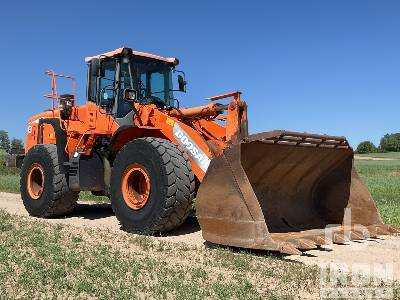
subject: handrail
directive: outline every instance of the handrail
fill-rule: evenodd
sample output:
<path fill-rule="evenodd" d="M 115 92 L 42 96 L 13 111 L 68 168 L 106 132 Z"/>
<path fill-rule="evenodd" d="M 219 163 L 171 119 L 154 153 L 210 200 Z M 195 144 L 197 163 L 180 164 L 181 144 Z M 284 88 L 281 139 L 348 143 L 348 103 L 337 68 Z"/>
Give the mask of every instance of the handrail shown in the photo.
<path fill-rule="evenodd" d="M 70 79 L 72 82 L 72 86 L 73 96 L 74 96 L 73 100 L 75 103 L 76 97 L 76 81 L 74 77 L 62 74 L 58 74 L 53 70 L 47 70 L 43 73 L 52 77 L 52 88 L 51 93 L 43 95 L 46 98 L 52 99 L 52 110 L 53 116 L 54 118 L 55 102 L 57 102 L 57 107 L 60 103 L 60 98 L 58 94 L 56 77 L 60 77 L 58 78 Z"/>

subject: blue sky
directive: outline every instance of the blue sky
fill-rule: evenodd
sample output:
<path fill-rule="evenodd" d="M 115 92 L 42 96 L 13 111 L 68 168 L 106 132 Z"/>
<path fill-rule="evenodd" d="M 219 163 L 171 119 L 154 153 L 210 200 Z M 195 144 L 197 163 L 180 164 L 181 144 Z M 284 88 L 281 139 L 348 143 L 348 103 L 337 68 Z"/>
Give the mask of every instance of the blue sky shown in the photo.
<path fill-rule="evenodd" d="M 181 62 L 180 68 L 187 73 L 188 93 L 180 96 L 182 106 L 204 105 L 206 97 L 234 90 L 241 90 L 249 108 L 249 126 L 252 133 L 277 129 L 285 129 L 347 136 L 354 148 L 360 141 L 370 139 L 376 144 L 384 133 L 400 132 L 400 1 L 341 0 L 329 1 L 154 1 L 2 1 L 0 5 L 1 70 L 0 74 L 1 92 L 0 129 L 6 129 L 12 137 L 24 138 L 27 117 L 50 107 L 50 102 L 41 96 L 50 90 L 50 80 L 42 73 L 50 67 L 59 72 L 75 76 L 77 80 L 79 104 L 85 102 L 86 68 L 84 57 L 124 46 L 164 56 L 177 56 Z"/>

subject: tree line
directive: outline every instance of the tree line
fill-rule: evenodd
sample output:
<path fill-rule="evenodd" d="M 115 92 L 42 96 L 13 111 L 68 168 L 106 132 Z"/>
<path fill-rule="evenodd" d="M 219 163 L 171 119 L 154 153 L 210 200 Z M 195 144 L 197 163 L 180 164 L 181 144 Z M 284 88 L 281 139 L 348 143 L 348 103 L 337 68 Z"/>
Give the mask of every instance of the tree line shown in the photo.
<path fill-rule="evenodd" d="M 0 130 L 0 149 L 7 151 L 5 152 L 10 152 L 10 150 L 20 150 L 24 149 L 24 145 L 22 140 L 20 139 L 14 138 L 10 140 L 9 136 L 7 131 L 3 130 Z"/>
<path fill-rule="evenodd" d="M 357 153 L 364 153 L 385 152 L 400 152 L 400 133 L 394 133 L 392 134 L 386 134 L 381 138 L 380 143 L 378 147 L 374 145 L 371 141 L 364 141 L 359 144 L 356 150 Z"/>

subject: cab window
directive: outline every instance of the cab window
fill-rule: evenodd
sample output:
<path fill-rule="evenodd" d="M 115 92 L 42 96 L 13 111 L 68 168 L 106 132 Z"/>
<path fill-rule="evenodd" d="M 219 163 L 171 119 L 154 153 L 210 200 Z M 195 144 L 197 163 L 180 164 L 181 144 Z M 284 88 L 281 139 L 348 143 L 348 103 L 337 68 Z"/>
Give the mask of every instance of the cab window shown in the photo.
<path fill-rule="evenodd" d="M 114 90 L 115 86 L 115 82 L 116 64 L 115 60 L 111 60 L 102 62 L 102 71 L 104 76 L 100 78 L 98 98 L 99 99 L 98 104 L 104 107 L 112 107 L 115 97 L 115 92 Z"/>
<path fill-rule="evenodd" d="M 126 116 L 132 109 L 132 104 L 129 103 L 123 99 L 123 94 L 124 89 L 136 89 L 137 81 L 136 76 L 132 67 L 130 63 L 126 63 L 122 62 L 121 65 L 120 80 L 119 78 L 120 84 L 117 111 L 117 117 L 121 118 L 122 117 Z"/>

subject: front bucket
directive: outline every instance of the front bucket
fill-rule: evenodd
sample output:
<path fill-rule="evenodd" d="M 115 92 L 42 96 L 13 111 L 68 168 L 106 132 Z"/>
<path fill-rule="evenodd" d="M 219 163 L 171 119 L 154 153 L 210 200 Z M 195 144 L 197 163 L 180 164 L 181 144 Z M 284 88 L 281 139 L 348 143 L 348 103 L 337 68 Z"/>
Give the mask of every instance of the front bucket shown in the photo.
<path fill-rule="evenodd" d="M 362 239 L 379 234 L 394 232 L 397 230 L 383 224 L 370 193 L 359 177 L 353 166 L 353 153 L 345 138 L 281 131 L 275 131 L 249 136 L 246 140 L 225 150 L 223 154 L 213 159 L 198 191 L 196 203 L 197 215 L 202 231 L 204 239 L 214 243 L 239 247 L 280 251 L 284 253 L 299 254 L 299 249 L 311 249 L 330 241 L 340 243 L 353 239 Z"/>

